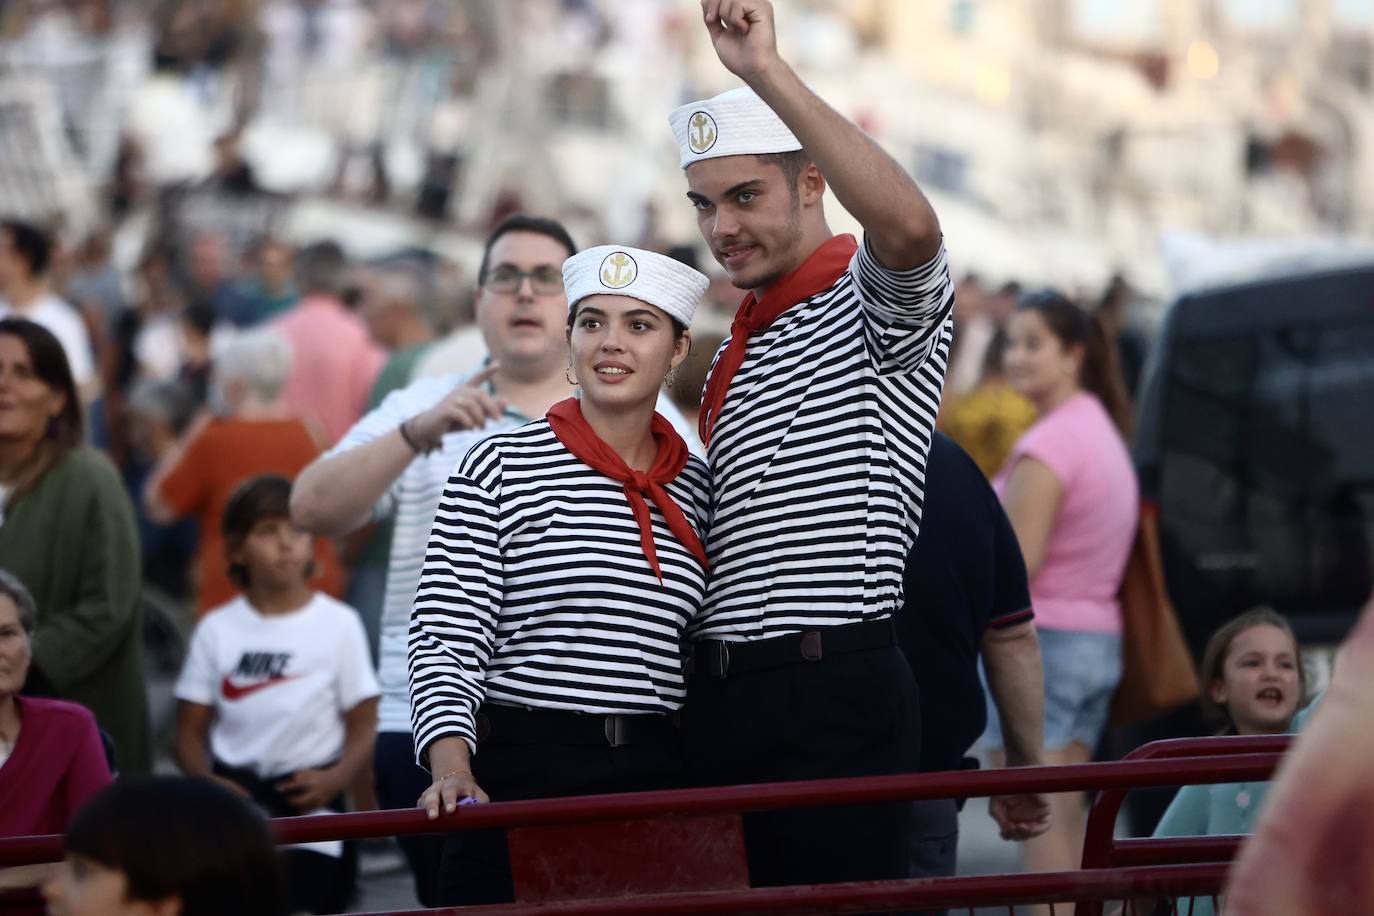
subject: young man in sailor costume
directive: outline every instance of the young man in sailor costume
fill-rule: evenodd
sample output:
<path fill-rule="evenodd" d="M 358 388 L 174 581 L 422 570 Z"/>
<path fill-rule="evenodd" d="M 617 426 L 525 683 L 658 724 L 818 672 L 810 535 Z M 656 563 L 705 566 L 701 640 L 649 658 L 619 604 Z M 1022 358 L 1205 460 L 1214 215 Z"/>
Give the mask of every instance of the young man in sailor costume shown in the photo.
<path fill-rule="evenodd" d="M 675 109 L 670 118 L 702 236 L 735 285 L 748 291 L 707 383 L 700 424 L 712 473 L 712 518 L 705 546 L 712 571 L 703 610 L 691 627 L 694 668 L 683 719 L 688 764 L 698 782 L 720 784 L 882 774 L 917 770 L 921 729 L 915 681 L 893 638 L 892 615 L 901 607 L 903 562 L 919 527 L 924 474 L 950 343 L 952 293 L 937 216 L 915 183 L 877 144 L 808 89 L 777 52 L 772 5 L 762 0 L 702 0 L 703 17 L 718 57 L 747 86 Z M 757 885 L 905 877 L 909 803 L 761 814 L 745 819 L 752 880 Z M 829 231 L 822 206 L 826 187 L 865 229 L 862 241 Z"/>

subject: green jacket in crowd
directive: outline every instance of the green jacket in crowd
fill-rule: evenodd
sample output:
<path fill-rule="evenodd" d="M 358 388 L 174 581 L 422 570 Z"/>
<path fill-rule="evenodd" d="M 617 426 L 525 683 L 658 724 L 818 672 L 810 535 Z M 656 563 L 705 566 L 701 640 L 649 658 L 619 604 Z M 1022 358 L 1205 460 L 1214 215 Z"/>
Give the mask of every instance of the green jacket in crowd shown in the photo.
<path fill-rule="evenodd" d="M 33 594 L 39 612 L 32 642 L 33 660 L 24 692 L 53 696 L 87 706 L 114 743 L 116 768 L 123 774 L 141 774 L 151 771 L 151 737 L 142 655 L 140 598 L 141 560 L 134 510 L 118 473 L 102 454 L 81 446 L 58 461 L 34 486 L 7 505 L 0 528 L 0 566 L 15 574 Z"/>

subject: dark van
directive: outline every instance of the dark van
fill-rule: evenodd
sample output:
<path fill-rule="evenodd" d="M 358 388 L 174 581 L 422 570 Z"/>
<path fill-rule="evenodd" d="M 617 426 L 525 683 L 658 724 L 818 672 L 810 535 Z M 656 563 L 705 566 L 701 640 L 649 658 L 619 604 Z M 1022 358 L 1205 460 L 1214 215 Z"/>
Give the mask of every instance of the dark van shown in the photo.
<path fill-rule="evenodd" d="M 1313 687 L 1325 685 L 1335 647 L 1349 631 L 1370 593 L 1374 543 L 1374 258 L 1359 265 L 1298 270 L 1182 294 L 1169 309 L 1154 348 L 1137 409 L 1136 461 L 1144 500 L 1156 504 L 1167 587 L 1196 660 L 1214 630 L 1234 615 L 1267 604 L 1289 618 L 1300 643 Z M 1117 730 L 1112 740 L 1116 754 L 1153 739 L 1210 732 L 1195 704 L 1154 720 Z M 1165 788 L 1132 792 L 1127 805 L 1135 835 L 1150 833 L 1174 793 Z"/>
<path fill-rule="evenodd" d="M 1144 497 L 1157 504 L 1168 588 L 1190 645 L 1198 655 L 1211 632 L 1228 618 L 1260 604 L 1285 613 L 1304 646 L 1333 645 L 1344 637 L 1371 591 L 1371 565 L 1374 560 L 1374 258 L 1361 265 L 1303 271 L 1185 294 L 1170 309 L 1157 344 L 1138 412 L 1137 460 Z"/>

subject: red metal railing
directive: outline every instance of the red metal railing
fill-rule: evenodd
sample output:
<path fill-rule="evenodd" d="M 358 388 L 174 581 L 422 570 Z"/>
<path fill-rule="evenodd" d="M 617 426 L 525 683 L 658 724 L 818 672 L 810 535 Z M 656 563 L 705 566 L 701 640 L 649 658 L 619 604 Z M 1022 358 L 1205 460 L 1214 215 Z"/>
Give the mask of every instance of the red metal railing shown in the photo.
<path fill-rule="evenodd" d="M 1237 839 L 1114 840 L 1109 829 L 1126 791 L 1130 788 L 1265 780 L 1270 777 L 1286 744 L 1283 739 L 1226 738 L 1160 742 L 1141 748 L 1128 759 L 1109 763 L 872 777 L 548 799 L 466 807 L 432 822 L 415 809 L 277 819 L 272 823 L 279 843 L 436 833 L 493 827 L 516 828 L 586 825 L 649 818 L 675 818 L 830 805 L 1100 789 L 1102 796 L 1092 810 L 1099 822 L 1110 812 L 1106 834 L 1090 820 L 1091 833 L 1083 871 L 1058 874 L 1036 874 L 737 890 L 539 904 L 539 912 L 725 912 L 742 908 L 762 912 L 805 912 L 820 906 L 827 911 L 1008 904 L 1045 901 L 1122 899 L 1124 893 L 1217 894 Z M 54 861 L 61 857 L 60 836 L 0 839 L 0 867 Z M 1109 845 L 1105 861 L 1092 847 L 1093 838 Z M 489 910 L 504 913 L 521 912 L 518 905 Z"/>
<path fill-rule="evenodd" d="M 997 875 L 765 888 L 709 893 L 684 893 L 660 896 L 440 909 L 375 912 L 365 916 L 511 916 L 515 914 L 607 914 L 630 913 L 659 916 L 696 913 L 764 913 L 795 914 L 891 911 L 895 910 L 994 907 L 1010 908 L 1021 905 L 1081 900 L 1124 901 L 1127 916 L 1135 916 L 1129 902 L 1134 897 L 1210 896 L 1223 884 L 1228 866 L 1222 863 L 1011 875 Z"/>
<path fill-rule="evenodd" d="M 1283 754 L 1291 741 L 1290 736 L 1271 736 L 1253 737 L 1231 736 L 1208 738 L 1172 739 L 1149 743 L 1126 755 L 1121 762 L 1150 761 L 1164 763 L 1176 770 L 1172 784 L 1209 784 L 1215 781 L 1192 778 L 1191 760 L 1196 759 L 1245 759 L 1254 755 Z M 1091 806 L 1085 832 L 1083 868 L 1105 868 L 1117 865 L 1138 864 L 1140 855 L 1149 858 L 1151 849 L 1169 849 L 1169 844 L 1163 840 L 1117 839 L 1113 832 L 1121 806 L 1131 786 L 1104 787 Z M 1234 851 L 1238 838 L 1212 837 L 1202 844 L 1191 846 L 1196 851 L 1209 849 L 1218 854 Z M 1239 777 L 1215 782 L 1252 781 L 1253 777 Z"/>
<path fill-rule="evenodd" d="M 1082 867 L 1086 870 L 1180 862 L 1230 862 L 1244 837 L 1220 836 L 1200 838 L 1116 838 L 1115 825 L 1129 787 L 1113 787 L 1100 792 L 1091 806 L 1086 827 Z M 1148 760 L 1168 763 L 1178 768 L 1174 784 L 1202 784 L 1212 782 L 1191 778 L 1191 762 L 1197 759 L 1241 759 L 1258 754 L 1283 754 L 1287 749 L 1292 738 L 1281 736 L 1239 736 L 1173 739 L 1157 741 L 1141 746 L 1125 756 L 1123 762 Z M 1101 916 L 1101 903 L 1088 902 L 1077 909 L 1077 916 Z M 1253 781 L 1248 777 L 1222 781 Z"/>

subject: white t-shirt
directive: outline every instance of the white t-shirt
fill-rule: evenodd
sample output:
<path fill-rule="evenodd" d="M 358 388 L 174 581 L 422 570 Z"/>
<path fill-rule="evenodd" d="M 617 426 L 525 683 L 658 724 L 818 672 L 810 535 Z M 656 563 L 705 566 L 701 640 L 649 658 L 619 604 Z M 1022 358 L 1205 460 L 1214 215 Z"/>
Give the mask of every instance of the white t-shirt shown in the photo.
<path fill-rule="evenodd" d="M 45 293 L 36 300 L 23 308 L 14 307 L 4 299 L 0 299 L 0 319 L 14 317 L 27 319 L 41 325 L 51 332 L 63 346 L 77 387 L 83 391 L 90 391 L 95 379 L 95 370 L 92 346 L 86 326 L 79 312 L 64 300 L 50 293 Z"/>
<path fill-rule="evenodd" d="M 197 626 L 175 692 L 177 699 L 212 707 L 216 713 L 210 732 L 210 748 L 216 760 L 233 767 L 249 768 L 262 778 L 282 777 L 301 769 L 328 765 L 340 758 L 345 736 L 343 713 L 379 693 L 361 620 L 351 607 L 318 592 L 306 606 L 285 614 L 261 615 L 242 595 L 210 611 Z"/>

